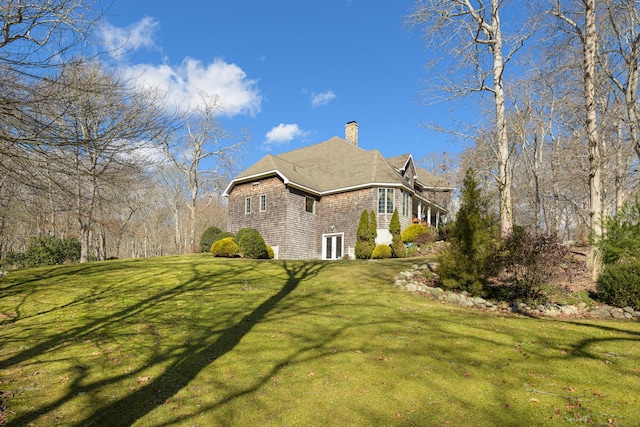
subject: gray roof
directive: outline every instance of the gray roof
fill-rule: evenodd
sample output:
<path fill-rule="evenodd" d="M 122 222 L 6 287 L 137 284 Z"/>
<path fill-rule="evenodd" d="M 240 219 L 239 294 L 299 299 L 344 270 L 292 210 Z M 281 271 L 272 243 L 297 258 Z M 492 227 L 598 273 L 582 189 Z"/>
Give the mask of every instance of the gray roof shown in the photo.
<path fill-rule="evenodd" d="M 228 194 L 235 184 L 277 174 L 288 184 L 300 187 L 320 195 L 343 191 L 349 189 L 381 184 L 397 186 L 404 185 L 401 174 L 397 170 L 403 168 L 410 155 L 400 156 L 386 160 L 378 150 L 365 150 L 344 139 L 337 137 L 333 137 L 324 142 L 280 154 L 276 156 L 269 154 L 235 177 L 224 193 Z M 419 178 L 423 185 L 428 185 L 422 181 L 423 174 L 419 171 Z M 430 180 L 436 177 L 424 175 L 426 179 Z"/>

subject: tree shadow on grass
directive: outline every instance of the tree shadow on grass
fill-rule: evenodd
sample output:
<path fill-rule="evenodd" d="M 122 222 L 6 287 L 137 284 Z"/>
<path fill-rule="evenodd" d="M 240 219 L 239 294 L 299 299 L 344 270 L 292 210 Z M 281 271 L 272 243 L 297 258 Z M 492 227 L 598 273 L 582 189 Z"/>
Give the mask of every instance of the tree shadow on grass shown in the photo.
<path fill-rule="evenodd" d="M 107 338 L 114 338 L 108 330 L 135 322 L 137 316 L 154 309 L 161 309 L 164 304 L 182 296 L 186 292 L 195 292 L 209 291 L 218 286 L 217 277 L 224 286 L 232 282 L 233 278 L 248 272 L 254 266 L 246 263 L 230 263 L 216 269 L 214 274 L 204 276 L 194 268 L 193 274 L 185 279 L 181 279 L 177 285 L 135 300 L 130 304 L 125 304 L 122 308 L 104 315 L 99 309 L 94 317 L 91 309 L 86 309 L 89 318 L 77 326 L 44 336 L 33 345 L 24 345 L 28 342 L 33 342 L 33 336 L 24 338 L 24 344 L 20 336 L 6 337 L 0 341 L 0 345 L 20 346 L 20 351 L 0 361 L 0 369 L 10 369 L 31 363 L 41 357 L 47 357 L 68 346 L 72 346 L 79 342 L 90 340 L 98 334 Z M 178 351 L 184 354 L 201 349 L 192 346 L 172 348 L 165 354 L 156 354 L 147 364 L 125 374 L 113 375 L 102 380 L 87 384 L 90 368 L 79 360 L 71 369 L 71 380 L 68 385 L 65 395 L 43 407 L 37 407 L 10 420 L 10 425 L 27 425 L 41 416 L 57 409 L 77 396 L 136 376 L 150 365 L 159 364 L 171 359 Z M 57 306 L 53 310 L 60 310 L 75 305 L 84 305 L 87 301 L 87 295 L 83 295 L 62 306 Z M 126 282 L 131 285 L 138 286 L 142 283 L 149 283 L 148 289 L 153 289 L 153 285 L 149 278 L 142 275 Z M 121 292 L 118 287 L 108 286 L 108 291 Z M 31 293 L 31 288 L 23 288 L 22 293 Z M 164 269 L 170 273 L 173 265 Z M 50 313 L 50 308 L 38 314 Z M 23 317 L 14 320 L 19 321 L 33 316 Z M 30 285 L 23 281 L 22 286 Z M 63 270 L 61 276 L 68 274 Z M 115 299 L 118 295 L 109 295 Z M 115 425 L 112 421 L 107 425 Z"/>
<path fill-rule="evenodd" d="M 287 274 L 287 279 L 282 288 L 235 324 L 223 331 L 215 341 L 203 347 L 199 345 L 188 345 L 181 350 L 177 356 L 173 352 L 171 356 L 173 360 L 162 374 L 147 383 L 143 387 L 112 403 L 97 410 L 75 425 L 99 425 L 122 426 L 130 425 L 146 415 L 175 395 L 186 386 L 204 369 L 216 360 L 234 349 L 241 339 L 251 331 L 264 317 L 297 288 L 301 281 L 316 275 L 325 264 L 319 263 L 296 263 L 291 265 L 285 262 L 282 265 Z"/>

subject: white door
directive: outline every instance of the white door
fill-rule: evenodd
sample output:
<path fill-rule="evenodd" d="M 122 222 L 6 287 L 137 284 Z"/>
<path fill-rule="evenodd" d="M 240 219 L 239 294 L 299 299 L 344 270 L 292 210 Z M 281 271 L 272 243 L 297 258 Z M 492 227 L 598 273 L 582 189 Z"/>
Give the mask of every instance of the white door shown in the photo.
<path fill-rule="evenodd" d="M 323 235 L 323 259 L 332 260 L 341 259 L 343 255 L 343 233 L 338 234 L 328 235 Z"/>

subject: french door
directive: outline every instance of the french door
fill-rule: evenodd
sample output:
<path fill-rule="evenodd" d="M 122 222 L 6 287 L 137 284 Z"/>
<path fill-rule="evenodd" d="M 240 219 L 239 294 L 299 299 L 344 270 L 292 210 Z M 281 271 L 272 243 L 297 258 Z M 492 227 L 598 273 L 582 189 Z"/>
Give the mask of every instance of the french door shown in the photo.
<path fill-rule="evenodd" d="M 323 259 L 332 260 L 341 259 L 343 255 L 343 233 L 338 233 L 340 234 L 323 235 Z"/>

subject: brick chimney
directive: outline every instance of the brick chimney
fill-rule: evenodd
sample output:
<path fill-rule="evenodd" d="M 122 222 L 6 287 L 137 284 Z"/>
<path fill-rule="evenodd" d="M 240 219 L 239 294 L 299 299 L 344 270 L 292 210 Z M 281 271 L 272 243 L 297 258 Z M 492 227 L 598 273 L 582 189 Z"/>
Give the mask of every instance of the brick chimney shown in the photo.
<path fill-rule="evenodd" d="M 345 139 L 357 146 L 358 144 L 358 125 L 356 121 L 349 121 L 345 126 Z"/>

